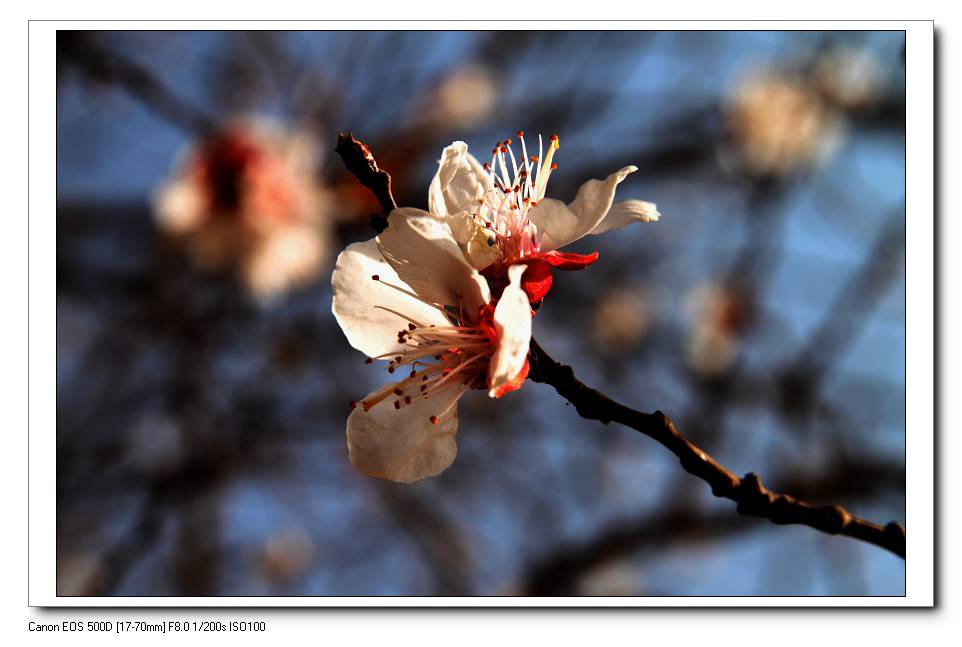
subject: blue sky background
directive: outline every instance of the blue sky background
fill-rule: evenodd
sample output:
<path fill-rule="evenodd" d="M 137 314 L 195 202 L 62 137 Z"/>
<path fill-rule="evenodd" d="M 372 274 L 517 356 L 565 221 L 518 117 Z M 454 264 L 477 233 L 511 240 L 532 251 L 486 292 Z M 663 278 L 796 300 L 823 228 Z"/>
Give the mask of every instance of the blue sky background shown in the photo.
<path fill-rule="evenodd" d="M 696 161 L 674 168 L 650 162 L 619 188 L 619 197 L 657 201 L 663 220 L 580 242 L 578 251 L 600 250 L 601 260 L 586 272 L 557 274 L 552 299 L 535 320 L 535 335 L 556 358 L 576 367 L 581 380 L 640 410 L 661 409 L 736 474 L 756 470 L 770 486 L 795 473 L 810 478 L 842 456 L 894 465 L 896 485 L 839 500 L 857 514 L 882 522 L 904 520 L 904 433 L 929 433 L 904 427 L 904 268 L 901 257 L 876 302 L 852 324 L 855 330 L 817 387 L 820 406 L 795 419 L 779 406 L 771 385 L 837 303 L 848 278 L 862 267 L 891 217 L 929 217 L 904 213 L 904 123 L 872 112 L 842 115 L 846 131 L 837 152 L 820 166 L 776 180 L 776 197 L 752 203 L 753 178 L 726 167 L 720 109 L 740 75 L 756 66 L 798 71 L 835 45 L 871 53 L 884 77 L 882 104 L 904 106 L 903 33 L 731 32 L 493 35 L 481 32 L 363 33 L 280 33 L 257 43 L 243 34 L 194 32 L 98 33 L 94 42 L 151 72 L 180 100 L 219 120 L 238 114 L 266 115 L 290 124 L 309 122 L 326 152 L 317 181 L 335 189 L 347 182 L 332 151 L 338 130 L 352 130 L 382 155 L 418 124 L 433 88 L 464 65 L 487 66 L 497 80 L 496 106 L 470 126 L 441 125 L 423 135 L 417 153 L 391 162 L 399 203 L 422 207 L 441 146 L 461 138 L 477 151 L 518 129 L 562 136 L 552 190 L 568 200 L 592 172 L 691 140 L 703 146 Z M 186 586 L 175 576 L 186 534 L 209 522 L 202 554 L 215 565 L 207 583 L 214 594 L 419 595 L 455 590 L 483 595 L 520 593 L 533 565 L 623 524 L 652 519 L 684 502 L 694 519 L 737 517 L 733 506 L 681 471 L 669 453 L 631 430 L 583 421 L 548 387 L 531 383 L 500 403 L 472 393 L 462 403 L 458 461 L 445 475 L 404 489 L 371 481 L 350 469 L 343 442 L 345 411 L 331 403 L 361 396 L 386 377 L 362 365 L 331 318 L 329 275 L 270 308 L 248 309 L 238 321 L 222 321 L 198 360 L 209 379 L 201 408 L 214 420 L 228 420 L 253 400 L 263 439 L 209 488 L 186 492 L 160 509 L 143 477 L 130 467 L 132 429 L 142 424 L 184 425 L 163 403 L 180 339 L 136 330 L 105 345 L 97 341 L 148 300 L 130 277 L 151 276 L 156 245 L 147 199 L 194 135 L 115 84 L 94 83 L 68 56 L 60 61 L 57 118 L 58 276 L 77 278 L 58 287 L 58 417 L 84 424 L 61 427 L 58 510 L 61 570 L 83 555 L 117 594 L 178 594 Z M 750 519 L 733 530 L 659 536 L 581 576 L 576 591 L 653 595 L 902 595 L 905 563 L 871 545 Z M 718 280 L 765 217 L 779 224 L 760 244 L 774 260 L 763 274 L 758 323 L 741 345 L 737 373 L 756 397 L 727 392 L 697 379 L 681 362 L 688 321 L 686 298 L 696 286 Z M 655 325 L 644 341 L 613 351 L 592 342 L 598 298 L 616 284 L 644 288 Z M 297 574 L 277 579 L 264 570 L 265 547 L 277 535 L 300 537 L 310 555 Z M 369 236 L 357 205 L 334 202 L 340 246 Z M 272 365 L 270 348 L 287 337 L 311 340 L 293 373 Z M 146 517 L 153 521 L 151 538 L 131 552 L 120 551 Z M 201 303 L 210 285 L 192 272 L 182 277 Z M 575 116 L 562 120 L 545 109 L 569 107 Z M 113 448 L 106 467 L 96 458 L 98 446 Z M 205 434 L 233 433 L 229 422 L 205 430 Z M 181 458 L 199 449 L 173 441 Z M 845 492 L 847 474 L 837 471 L 834 483 Z M 413 521 L 422 506 L 436 519 Z"/>

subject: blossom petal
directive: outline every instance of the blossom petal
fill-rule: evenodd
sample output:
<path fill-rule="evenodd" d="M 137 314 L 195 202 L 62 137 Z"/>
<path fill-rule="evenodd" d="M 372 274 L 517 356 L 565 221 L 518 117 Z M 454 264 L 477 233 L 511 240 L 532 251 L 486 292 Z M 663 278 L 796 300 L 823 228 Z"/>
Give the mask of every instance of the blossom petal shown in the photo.
<path fill-rule="evenodd" d="M 489 176 L 475 158 L 469 153 L 467 144 L 461 141 L 456 141 L 443 150 L 438 170 L 431 183 L 429 190 L 429 212 L 442 218 L 464 212 L 476 212 L 479 202 L 487 191 L 493 190 L 493 184 Z"/>
<path fill-rule="evenodd" d="M 640 200 L 627 200 L 612 205 L 605 217 L 589 234 L 596 235 L 612 230 L 620 229 L 634 222 L 650 222 L 659 221 L 660 215 L 657 206 L 653 203 Z"/>
<path fill-rule="evenodd" d="M 395 352 L 405 346 L 397 340 L 399 330 L 406 328 L 408 321 L 380 308 L 387 308 L 401 313 L 422 324 L 450 325 L 444 315 L 435 308 L 388 286 L 384 282 L 408 288 L 389 264 L 384 261 L 379 251 L 375 239 L 352 244 L 338 255 L 332 278 L 333 296 L 332 311 L 350 344 L 370 357 Z M 381 281 L 371 280 L 376 275 Z"/>
<path fill-rule="evenodd" d="M 517 379 L 526 368 L 532 328 L 531 313 L 528 296 L 521 287 L 521 278 L 527 268 L 525 265 L 513 265 L 508 270 L 509 282 L 496 306 L 493 318 L 497 337 L 497 347 L 489 365 L 489 396 L 499 397 L 508 391 L 502 387 L 510 384 L 519 389 L 520 385 Z"/>
<path fill-rule="evenodd" d="M 361 406 L 356 407 L 349 416 L 347 424 L 347 442 L 350 460 L 356 469 L 366 475 L 402 483 L 408 483 L 438 474 L 451 465 L 457 454 L 455 435 L 458 428 L 457 401 L 466 389 L 463 385 L 452 383 L 428 398 L 423 398 L 414 386 L 396 399 L 402 403 L 407 396 L 412 401 L 395 409 L 394 398 L 386 400 L 367 410 Z"/>
<path fill-rule="evenodd" d="M 277 228 L 258 242 L 246 260 L 243 274 L 245 282 L 252 293 L 260 299 L 266 300 L 290 288 L 305 284 L 318 275 L 328 250 L 320 229 L 298 225 L 288 225 Z"/>
<path fill-rule="evenodd" d="M 400 208 L 392 211 L 388 219 L 388 226 L 377 238 L 378 246 L 384 259 L 391 265 L 403 281 L 410 286 L 420 297 L 435 303 L 455 306 L 460 303 L 465 311 L 472 314 L 490 299 L 489 287 L 482 276 L 468 263 L 454 238 L 449 227 L 426 212 L 411 208 Z"/>
<path fill-rule="evenodd" d="M 638 169 L 634 166 L 627 166 L 608 176 L 604 181 L 592 179 L 581 186 L 574 201 L 569 205 L 553 199 L 542 199 L 529 213 L 529 218 L 538 228 L 541 233 L 541 251 L 552 251 L 581 238 L 593 230 L 605 217 L 611 207 L 617 185 L 628 175 Z"/>
<path fill-rule="evenodd" d="M 155 216 L 158 224 L 162 230 L 175 235 L 187 233 L 196 229 L 201 225 L 207 205 L 206 199 L 200 188 L 193 182 L 187 179 L 180 179 L 166 184 L 156 191 L 152 199 Z"/>

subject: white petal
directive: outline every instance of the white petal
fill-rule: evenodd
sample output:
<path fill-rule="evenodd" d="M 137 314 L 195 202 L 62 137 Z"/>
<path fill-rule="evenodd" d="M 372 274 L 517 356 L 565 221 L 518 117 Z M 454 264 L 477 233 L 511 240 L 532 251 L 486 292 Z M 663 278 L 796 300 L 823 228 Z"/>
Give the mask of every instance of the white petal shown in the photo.
<path fill-rule="evenodd" d="M 478 229 L 482 229 L 478 224 L 474 217 L 468 212 L 464 211 L 459 213 L 442 216 L 432 213 L 431 216 L 437 216 L 440 221 L 445 223 L 450 228 L 452 235 L 461 248 L 464 249 L 469 241 L 475 234 Z"/>
<path fill-rule="evenodd" d="M 205 197 L 197 184 L 187 179 L 180 179 L 168 183 L 159 188 L 155 193 L 152 200 L 155 217 L 160 228 L 168 233 L 176 235 L 186 233 L 196 229 L 202 222 L 207 205 Z"/>
<path fill-rule="evenodd" d="M 458 428 L 457 401 L 464 391 L 463 385 L 451 384 L 428 398 L 421 397 L 416 385 L 408 392 L 381 402 L 366 412 L 360 404 L 350 414 L 347 424 L 347 440 L 350 462 L 365 475 L 403 483 L 408 483 L 438 474 L 452 464 L 457 452 L 455 437 Z M 402 401 L 406 395 L 411 395 L 412 403 L 395 409 L 394 400 Z M 438 424 L 431 423 L 432 415 L 437 417 Z"/>
<path fill-rule="evenodd" d="M 604 181 L 592 179 L 581 186 L 574 201 L 566 207 L 559 201 L 551 199 L 543 199 L 529 213 L 529 218 L 541 231 L 541 251 L 552 251 L 581 238 L 593 230 L 604 218 L 611 207 L 617 185 L 628 175 L 638 169 L 634 166 L 627 166 L 607 177 Z"/>
<path fill-rule="evenodd" d="M 659 221 L 660 215 L 657 206 L 653 203 L 640 200 L 627 200 L 612 205 L 605 217 L 589 234 L 596 235 L 612 230 L 620 229 L 634 222 L 650 222 Z"/>
<path fill-rule="evenodd" d="M 449 325 L 443 314 L 436 309 L 398 291 L 379 281 L 371 280 L 374 274 L 384 281 L 409 289 L 380 255 L 374 239 L 350 245 L 338 256 L 332 278 L 333 294 L 332 310 L 350 345 L 371 357 L 393 352 L 403 347 L 397 340 L 398 331 L 407 328 L 408 321 L 390 312 L 374 307 L 379 306 L 400 312 L 422 324 Z"/>
<path fill-rule="evenodd" d="M 510 283 L 505 289 L 495 309 L 493 318 L 497 335 L 497 346 L 489 367 L 489 396 L 494 397 L 498 388 L 516 378 L 523 369 L 528 354 L 532 327 L 531 311 L 527 295 L 520 287 L 521 278 L 527 265 L 512 265 L 508 271 Z"/>
<path fill-rule="evenodd" d="M 467 313 L 474 314 L 478 308 L 489 300 L 490 294 L 487 282 L 466 260 L 449 227 L 428 213 L 412 208 L 400 208 L 392 211 L 388 220 L 388 226 L 377 238 L 379 248 L 383 257 L 395 270 L 402 280 L 424 299 L 440 304 L 456 306 L 460 303 Z"/>
<path fill-rule="evenodd" d="M 468 151 L 467 143 L 457 141 L 443 150 L 438 170 L 429 188 L 429 209 L 432 214 L 443 217 L 464 212 L 476 212 L 480 201 L 486 192 L 494 188 L 491 179 L 478 162 Z"/>
<path fill-rule="evenodd" d="M 327 253 L 322 230 L 300 225 L 288 225 L 276 229 L 257 243 L 245 260 L 243 271 L 245 283 L 256 297 L 267 299 L 292 287 L 306 284 L 318 275 Z"/>

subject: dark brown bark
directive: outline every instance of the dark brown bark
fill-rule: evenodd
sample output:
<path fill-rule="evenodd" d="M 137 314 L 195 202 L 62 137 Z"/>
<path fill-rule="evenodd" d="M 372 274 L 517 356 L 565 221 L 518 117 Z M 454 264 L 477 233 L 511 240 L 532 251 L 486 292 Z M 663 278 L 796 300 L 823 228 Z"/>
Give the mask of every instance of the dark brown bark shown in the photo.
<path fill-rule="evenodd" d="M 391 191 L 391 175 L 379 168 L 376 161 L 367 145 L 357 139 L 350 133 L 339 133 L 338 140 L 335 150 L 341 158 L 346 168 L 358 179 L 360 183 L 371 191 L 377 199 L 384 214 L 371 214 L 371 224 L 377 234 L 381 233 L 387 226 L 387 217 L 393 209 L 398 208 Z"/>
<path fill-rule="evenodd" d="M 839 534 L 870 542 L 905 558 L 905 530 L 899 523 L 891 522 L 882 526 L 855 516 L 839 505 L 817 506 L 785 494 L 776 493 L 767 489 L 756 474 L 750 473 L 740 478 L 728 470 L 703 450 L 684 437 L 676 428 L 670 418 L 660 411 L 652 413 L 639 412 L 610 399 L 602 393 L 585 385 L 576 378 L 573 369 L 554 360 L 532 338 L 530 352 L 531 369 L 529 379 L 552 386 L 559 394 L 574 405 L 580 416 L 607 424 L 617 422 L 648 436 L 675 454 L 686 471 L 707 483 L 715 496 L 726 498 L 736 502 L 738 513 L 765 518 L 777 524 L 803 524 L 829 534 Z"/>

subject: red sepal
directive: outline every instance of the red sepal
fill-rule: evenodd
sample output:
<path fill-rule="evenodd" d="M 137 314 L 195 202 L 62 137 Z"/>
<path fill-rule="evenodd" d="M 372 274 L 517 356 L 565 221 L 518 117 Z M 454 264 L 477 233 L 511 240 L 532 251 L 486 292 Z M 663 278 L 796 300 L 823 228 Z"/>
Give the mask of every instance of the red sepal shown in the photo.
<path fill-rule="evenodd" d="M 497 388 L 494 393 L 494 398 L 499 398 L 508 393 L 517 390 L 521 388 L 528 375 L 530 369 L 530 365 L 527 357 L 521 370 L 515 378 Z"/>
<path fill-rule="evenodd" d="M 536 258 L 524 261 L 528 266 L 521 278 L 521 287 L 527 295 L 530 303 L 535 303 L 543 299 L 550 289 L 552 284 L 552 266 L 540 258 Z"/>
<path fill-rule="evenodd" d="M 550 251 L 540 256 L 544 261 L 555 268 L 568 271 L 577 270 L 581 270 L 597 261 L 599 255 L 597 251 L 587 255 L 554 251 Z"/>

